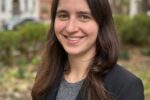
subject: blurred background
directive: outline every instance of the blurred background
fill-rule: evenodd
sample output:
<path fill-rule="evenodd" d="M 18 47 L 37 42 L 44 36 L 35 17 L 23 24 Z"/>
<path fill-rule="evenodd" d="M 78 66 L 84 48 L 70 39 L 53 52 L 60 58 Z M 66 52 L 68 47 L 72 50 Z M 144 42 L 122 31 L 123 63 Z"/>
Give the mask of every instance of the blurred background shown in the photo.
<path fill-rule="evenodd" d="M 43 47 L 44 47 L 45 35 L 50 25 L 50 14 L 51 0 L 0 0 L 0 100 L 31 100 L 30 92 L 33 84 L 36 73 L 36 71 L 40 64 Z M 127 69 L 133 72 L 136 76 L 140 77 L 144 84 L 145 92 L 144 91 L 145 96 L 145 100 L 150 100 L 150 0 L 109 0 L 113 13 L 114 20 L 116 27 L 117 33 L 119 37 L 121 45 L 119 59 L 118 63 L 122 65 Z"/>

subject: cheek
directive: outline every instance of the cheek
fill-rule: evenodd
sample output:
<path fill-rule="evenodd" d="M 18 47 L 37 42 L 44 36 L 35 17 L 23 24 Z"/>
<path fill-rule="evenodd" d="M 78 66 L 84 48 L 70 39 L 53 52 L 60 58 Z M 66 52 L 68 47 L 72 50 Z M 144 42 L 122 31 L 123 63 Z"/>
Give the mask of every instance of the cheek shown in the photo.
<path fill-rule="evenodd" d="M 58 34 L 63 31 L 63 30 L 65 26 L 66 25 L 62 22 L 56 20 L 55 22 L 54 29 L 56 34 Z"/>
<path fill-rule="evenodd" d="M 93 37 L 97 37 L 98 31 L 99 29 L 97 24 L 95 23 L 90 23 L 92 24 L 87 24 L 84 29 L 85 30 L 87 34 L 91 36 L 92 34 Z"/>

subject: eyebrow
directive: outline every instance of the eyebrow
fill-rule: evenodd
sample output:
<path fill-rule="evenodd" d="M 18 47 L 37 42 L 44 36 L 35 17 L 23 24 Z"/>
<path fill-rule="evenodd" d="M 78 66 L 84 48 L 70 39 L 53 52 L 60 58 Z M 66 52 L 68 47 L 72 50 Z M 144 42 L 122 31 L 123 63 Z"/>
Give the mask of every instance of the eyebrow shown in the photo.
<path fill-rule="evenodd" d="M 92 15 L 89 11 L 78 11 L 77 14 L 83 14 Z M 62 13 L 69 13 L 65 10 L 59 10 L 56 12 L 57 14 Z"/>
<path fill-rule="evenodd" d="M 62 13 L 67 13 L 67 11 L 65 10 L 59 10 L 55 13 L 57 14 Z"/>
<path fill-rule="evenodd" d="M 80 11 L 76 13 L 82 15 L 83 14 L 84 16 L 84 14 L 88 15 L 92 15 L 90 12 L 86 11 Z"/>

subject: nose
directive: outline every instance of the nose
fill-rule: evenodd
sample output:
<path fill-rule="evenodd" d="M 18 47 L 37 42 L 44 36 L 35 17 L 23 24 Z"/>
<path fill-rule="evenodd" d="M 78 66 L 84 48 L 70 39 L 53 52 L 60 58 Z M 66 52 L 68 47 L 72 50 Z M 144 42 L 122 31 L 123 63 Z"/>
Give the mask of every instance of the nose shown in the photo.
<path fill-rule="evenodd" d="M 66 26 L 66 32 L 69 33 L 76 33 L 78 31 L 78 27 L 77 22 L 75 18 L 70 18 L 70 20 L 68 20 L 68 22 Z"/>

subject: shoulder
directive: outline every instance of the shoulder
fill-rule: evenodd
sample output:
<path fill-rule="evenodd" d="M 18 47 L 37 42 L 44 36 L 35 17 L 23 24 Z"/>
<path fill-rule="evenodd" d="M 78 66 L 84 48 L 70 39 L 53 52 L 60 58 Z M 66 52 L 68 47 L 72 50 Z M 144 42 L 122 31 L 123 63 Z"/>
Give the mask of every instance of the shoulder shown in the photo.
<path fill-rule="evenodd" d="M 134 74 L 130 72 L 126 69 L 119 65 L 115 65 L 113 69 L 106 75 L 104 81 L 109 82 L 115 81 L 114 82 L 119 84 L 120 82 L 124 83 L 125 82 L 130 82 L 134 80 L 137 80 L 138 78 L 138 77 L 134 75 Z"/>
<path fill-rule="evenodd" d="M 132 98 L 131 100 L 137 98 L 136 100 L 144 100 L 142 99 L 138 99 L 140 98 L 144 98 L 143 92 L 144 92 L 142 81 L 136 76 L 135 75 L 124 68 L 118 65 L 115 65 L 113 69 L 105 76 L 104 81 L 104 85 L 108 91 L 118 98 L 122 98 L 120 99 L 122 100 L 130 100 L 129 98 L 133 97 Z M 122 99 L 123 98 L 125 97 L 126 95 L 126 99 Z M 119 99 L 117 99 L 117 100 L 121 100 Z"/>

